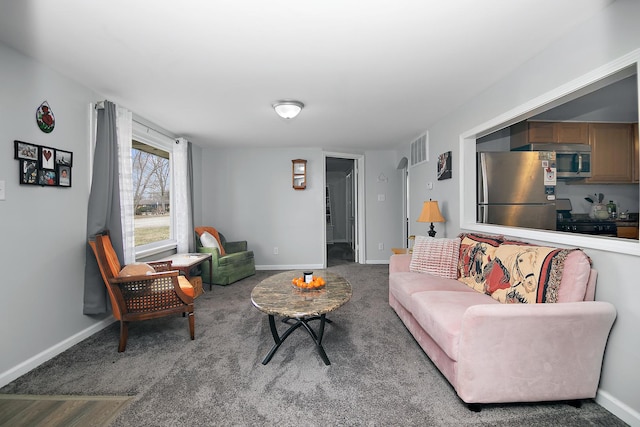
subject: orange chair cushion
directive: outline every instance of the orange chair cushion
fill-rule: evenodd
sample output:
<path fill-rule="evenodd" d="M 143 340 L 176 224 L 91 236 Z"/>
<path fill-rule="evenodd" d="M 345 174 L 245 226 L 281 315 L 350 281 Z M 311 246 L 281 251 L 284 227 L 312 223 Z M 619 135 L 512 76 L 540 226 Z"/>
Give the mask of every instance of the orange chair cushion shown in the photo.
<path fill-rule="evenodd" d="M 213 227 L 206 226 L 202 227 L 196 227 L 195 230 L 199 237 L 200 236 L 205 232 L 207 232 L 215 237 L 218 242 L 221 256 L 225 256 L 226 252 L 223 246 L 218 233 L 216 229 Z"/>
<path fill-rule="evenodd" d="M 181 289 L 185 294 L 193 298 L 195 298 L 195 290 L 193 286 L 186 277 L 182 276 L 178 276 L 178 282 Z"/>
<path fill-rule="evenodd" d="M 142 275 L 146 275 L 154 273 L 155 271 L 149 264 L 145 263 L 138 262 L 127 265 L 119 272 L 118 277 L 126 277 Z"/>

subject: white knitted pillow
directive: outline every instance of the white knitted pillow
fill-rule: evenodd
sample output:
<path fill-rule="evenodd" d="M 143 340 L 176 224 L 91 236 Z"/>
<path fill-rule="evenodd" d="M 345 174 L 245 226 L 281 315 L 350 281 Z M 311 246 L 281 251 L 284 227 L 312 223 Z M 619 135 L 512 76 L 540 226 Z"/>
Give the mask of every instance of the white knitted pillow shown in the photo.
<path fill-rule="evenodd" d="M 428 237 L 424 236 L 416 236 L 410 264 L 410 271 L 415 272 L 429 273 L 435 275 L 446 278 L 457 279 L 457 266 L 459 254 L 460 242 L 460 238 L 449 239 Z"/>

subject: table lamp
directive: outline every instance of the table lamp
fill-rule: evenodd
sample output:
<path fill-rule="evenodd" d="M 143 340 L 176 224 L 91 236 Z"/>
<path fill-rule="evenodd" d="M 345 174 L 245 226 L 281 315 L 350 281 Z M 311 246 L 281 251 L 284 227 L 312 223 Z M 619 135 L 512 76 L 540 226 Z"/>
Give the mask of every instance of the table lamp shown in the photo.
<path fill-rule="evenodd" d="M 422 212 L 416 222 L 430 222 L 430 228 L 427 234 L 431 237 L 435 237 L 436 233 L 434 229 L 434 222 L 445 222 L 445 219 L 440 212 L 437 201 L 430 200 L 429 201 L 425 201 L 423 205 Z"/>

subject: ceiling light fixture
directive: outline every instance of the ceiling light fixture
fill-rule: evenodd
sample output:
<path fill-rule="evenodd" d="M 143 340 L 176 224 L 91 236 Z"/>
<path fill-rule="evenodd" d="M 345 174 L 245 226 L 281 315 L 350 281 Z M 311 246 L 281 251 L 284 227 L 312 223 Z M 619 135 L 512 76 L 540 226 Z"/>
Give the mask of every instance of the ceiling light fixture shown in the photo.
<path fill-rule="evenodd" d="M 283 101 L 278 101 L 272 105 L 277 114 L 281 117 L 287 119 L 292 119 L 296 117 L 300 113 L 304 106 L 302 102 L 290 100 L 281 100 Z"/>

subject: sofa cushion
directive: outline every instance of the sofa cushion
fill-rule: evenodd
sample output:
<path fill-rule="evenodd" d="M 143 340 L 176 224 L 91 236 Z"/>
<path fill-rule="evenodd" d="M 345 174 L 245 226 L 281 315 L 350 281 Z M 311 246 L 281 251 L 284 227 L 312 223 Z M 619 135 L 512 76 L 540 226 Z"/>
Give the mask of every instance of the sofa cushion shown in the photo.
<path fill-rule="evenodd" d="M 444 291 L 473 292 L 473 290 L 456 280 L 448 279 L 429 274 L 413 272 L 397 272 L 389 276 L 389 290 L 393 295 L 406 309 L 410 311 L 411 301 L 411 295 L 417 292 L 434 291 Z"/>
<path fill-rule="evenodd" d="M 417 322 L 424 330 L 441 348 L 452 360 L 457 361 L 458 357 L 459 339 L 464 312 L 471 306 L 485 304 L 501 304 L 487 295 L 475 292 L 430 291 L 432 292 L 417 292 L 411 295 L 409 310 L 413 315 Z"/>
<path fill-rule="evenodd" d="M 449 239 L 428 237 L 424 236 L 416 236 L 410 264 L 410 271 L 415 272 L 429 273 L 441 277 L 453 279 L 457 279 L 457 268 L 460 244 L 460 238 Z"/>
<path fill-rule="evenodd" d="M 253 251 L 246 251 L 242 252 L 230 253 L 219 259 L 219 266 L 221 267 L 231 265 L 240 265 L 247 264 L 248 261 L 254 258 L 254 254 Z"/>
<path fill-rule="evenodd" d="M 591 272 L 591 259 L 581 250 L 573 250 L 567 256 L 564 262 L 564 266 L 562 272 L 562 279 L 558 293 L 557 302 L 579 302 L 584 300 Z"/>

